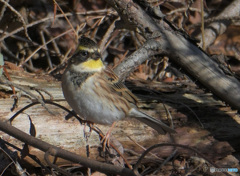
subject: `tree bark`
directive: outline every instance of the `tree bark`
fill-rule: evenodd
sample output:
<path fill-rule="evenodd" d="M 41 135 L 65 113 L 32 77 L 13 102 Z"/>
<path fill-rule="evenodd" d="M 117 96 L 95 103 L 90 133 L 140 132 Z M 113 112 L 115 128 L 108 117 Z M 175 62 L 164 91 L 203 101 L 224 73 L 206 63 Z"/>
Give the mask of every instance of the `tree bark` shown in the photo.
<path fill-rule="evenodd" d="M 123 151 L 122 148 L 141 154 L 144 150 L 137 145 L 140 145 L 146 148 L 158 143 L 174 142 L 198 148 L 200 152 L 207 153 L 210 159 L 215 160 L 217 155 L 223 157 L 231 154 L 234 150 L 240 150 L 235 146 L 231 146 L 226 142 L 220 142 L 211 138 L 206 138 L 206 136 L 216 136 L 225 140 L 237 141 L 238 135 L 237 129 L 230 128 L 226 128 L 223 136 L 221 129 L 219 132 L 218 127 L 223 125 L 226 127 L 239 125 L 229 118 L 236 119 L 235 112 L 226 107 L 221 101 L 217 101 L 213 99 L 211 94 L 207 94 L 193 87 L 190 92 L 195 93 L 178 93 L 176 86 L 174 91 L 172 87 L 170 91 L 175 93 L 165 94 L 159 97 L 155 96 L 148 98 L 156 101 L 165 102 L 165 105 L 171 113 L 176 128 L 177 134 L 172 137 L 168 135 L 159 135 L 154 130 L 135 120 L 127 119 L 118 122 L 112 133 L 112 137 L 111 141 L 119 150 Z M 40 103 L 27 109 L 21 113 L 12 121 L 12 125 L 24 132 L 29 133 L 30 127 L 30 118 L 36 130 L 36 138 L 80 155 L 86 157 L 86 145 L 90 145 L 90 158 L 101 161 L 102 159 L 99 155 L 99 148 L 100 144 L 99 135 L 93 131 L 87 142 L 83 134 L 84 126 L 79 121 L 74 118 L 65 121 L 65 118 L 68 113 L 56 106 L 45 104 L 54 115 L 50 114 Z M 10 76 L 13 82 L 20 85 L 33 94 L 40 97 L 33 87 L 39 90 L 43 89 L 47 91 L 52 95 L 53 101 L 68 108 L 69 107 L 64 99 L 59 81 L 56 80 L 49 76 L 44 77 L 28 74 L 24 72 L 9 70 Z M 0 105 L 1 109 L 0 113 L 1 121 L 7 121 L 18 111 L 32 102 L 27 94 L 16 89 L 17 93 L 22 95 L 19 100 L 18 107 L 12 112 L 10 111 L 14 102 L 11 96 L 11 90 L 10 86 L 0 84 Z M 142 104 L 144 108 L 148 107 L 147 113 L 161 119 L 166 121 L 167 116 L 163 104 L 157 102 L 153 103 Z M 4 140 L 22 149 L 23 143 L 5 133 L 0 131 L 0 134 Z M 193 111 L 199 118 L 204 121 L 204 126 L 211 131 L 207 131 L 199 127 L 198 120 L 194 126 L 186 124 L 188 116 L 195 120 L 197 116 L 193 116 Z M 165 147 L 153 152 L 161 157 L 166 157 L 170 155 L 173 149 L 172 147 Z M 30 147 L 30 153 L 38 157 L 44 163 L 44 153 L 33 147 Z M 152 88 L 157 89 L 163 85 L 150 85 L 136 81 L 134 86 L 145 88 Z M 109 128 L 107 125 L 96 125 L 105 134 Z M 59 158 L 56 164 L 63 164 L 70 163 Z M 212 121 L 216 112 L 218 121 Z M 49 99 L 47 94 L 42 92 L 45 99 Z M 30 158 L 26 156 L 25 160 L 32 163 Z M 223 146 L 224 150 L 219 150 L 219 146 Z M 170 88 L 165 88 L 165 90 L 170 90 Z M 148 108 L 154 108 L 154 111 Z M 2 77 L 0 81 L 5 78 Z M 215 153 L 208 152 L 215 151 Z M 210 129 L 216 129 L 215 131 Z"/>
<path fill-rule="evenodd" d="M 154 47 L 148 46 L 144 52 L 150 52 L 147 50 L 159 50 L 166 53 L 171 56 L 170 59 L 179 65 L 184 69 L 192 76 L 196 78 L 199 82 L 228 104 L 234 108 L 240 110 L 240 83 L 235 77 L 226 75 L 211 59 L 208 55 L 195 45 L 192 42 L 177 31 L 171 28 L 167 23 L 163 23 L 155 20 L 148 15 L 140 6 L 132 1 L 128 0 L 106 0 L 112 7 L 116 9 L 121 18 L 130 29 L 134 29 L 141 32 L 147 39 L 155 39 Z M 138 57 L 135 53 L 117 66 L 116 73 L 120 75 L 124 75 L 132 70 L 132 68 L 136 68 L 138 64 L 132 60 L 132 56 Z M 156 48 L 156 41 L 159 44 Z M 149 58 L 145 58 L 146 60 Z"/>

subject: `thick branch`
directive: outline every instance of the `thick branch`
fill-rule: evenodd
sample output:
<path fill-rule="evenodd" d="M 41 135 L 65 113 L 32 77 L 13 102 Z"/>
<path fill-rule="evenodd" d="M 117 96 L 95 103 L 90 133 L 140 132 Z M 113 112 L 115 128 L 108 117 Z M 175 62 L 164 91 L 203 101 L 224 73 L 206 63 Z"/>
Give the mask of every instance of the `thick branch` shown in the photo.
<path fill-rule="evenodd" d="M 130 169 L 118 167 L 113 165 L 103 163 L 83 157 L 55 146 L 40 140 L 27 134 L 20 130 L 6 123 L 0 121 L 0 130 L 14 137 L 19 140 L 28 144 L 45 152 L 49 152 L 53 155 L 70 161 L 82 164 L 82 165 L 104 173 L 110 173 L 120 175 L 135 175 Z"/>
<path fill-rule="evenodd" d="M 150 57 L 160 53 L 163 53 L 163 51 L 159 49 L 159 43 L 156 41 L 152 39 L 152 40 L 150 39 L 136 51 L 132 54 L 114 69 L 114 71 L 119 77 L 123 77 L 127 76 L 128 73 L 136 69 L 139 65 L 145 61 Z"/>
<path fill-rule="evenodd" d="M 184 37 L 180 34 L 175 34 L 169 27 L 165 27 L 161 24 L 158 24 L 136 4 L 129 0 L 117 0 L 113 1 L 107 0 L 108 3 L 117 10 L 122 19 L 126 21 L 127 20 L 126 24 L 130 24 L 134 25 L 146 36 L 156 36 L 155 39 L 159 44 L 159 50 L 166 51 L 170 55 L 172 60 L 186 70 L 193 76 L 206 87 L 223 100 L 230 105 L 235 108 L 240 109 L 240 84 L 238 80 L 233 77 L 230 77 L 224 74 L 224 72 L 212 61 L 210 57 L 190 41 Z M 117 69 L 119 73 L 122 68 L 124 68 L 123 63 Z M 136 67 L 135 62 L 133 62 L 131 67 Z"/>

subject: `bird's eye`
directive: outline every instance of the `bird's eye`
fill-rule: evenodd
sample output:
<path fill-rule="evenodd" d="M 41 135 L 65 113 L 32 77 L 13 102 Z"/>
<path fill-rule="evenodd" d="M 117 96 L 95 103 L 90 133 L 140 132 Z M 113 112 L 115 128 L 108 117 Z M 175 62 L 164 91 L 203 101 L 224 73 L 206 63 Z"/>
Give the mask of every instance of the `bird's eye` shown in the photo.
<path fill-rule="evenodd" d="M 80 55 L 84 57 L 88 56 L 88 51 L 80 51 Z"/>

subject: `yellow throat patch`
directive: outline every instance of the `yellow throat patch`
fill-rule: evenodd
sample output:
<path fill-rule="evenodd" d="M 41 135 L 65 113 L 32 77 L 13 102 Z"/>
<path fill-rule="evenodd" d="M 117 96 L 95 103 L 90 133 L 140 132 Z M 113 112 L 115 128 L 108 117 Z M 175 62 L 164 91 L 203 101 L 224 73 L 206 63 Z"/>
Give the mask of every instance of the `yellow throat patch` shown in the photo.
<path fill-rule="evenodd" d="M 104 67 L 103 63 L 100 58 L 98 60 L 94 60 L 92 59 L 87 61 L 81 64 L 85 67 L 85 68 L 90 70 L 93 69 L 91 70 L 96 70 L 100 69 Z"/>

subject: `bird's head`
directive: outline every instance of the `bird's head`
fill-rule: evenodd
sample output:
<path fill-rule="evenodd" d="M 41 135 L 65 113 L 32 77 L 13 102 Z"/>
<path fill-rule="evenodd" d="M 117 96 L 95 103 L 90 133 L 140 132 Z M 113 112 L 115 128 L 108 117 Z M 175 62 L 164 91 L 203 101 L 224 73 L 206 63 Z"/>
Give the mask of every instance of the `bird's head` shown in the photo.
<path fill-rule="evenodd" d="M 100 50 L 97 44 L 92 40 L 86 37 L 82 37 L 79 39 L 79 43 L 77 48 L 75 52 L 71 58 L 69 64 L 70 68 L 76 70 L 74 71 L 87 72 L 95 72 L 100 71 L 105 68 L 105 67 L 102 61 L 101 56 Z"/>

